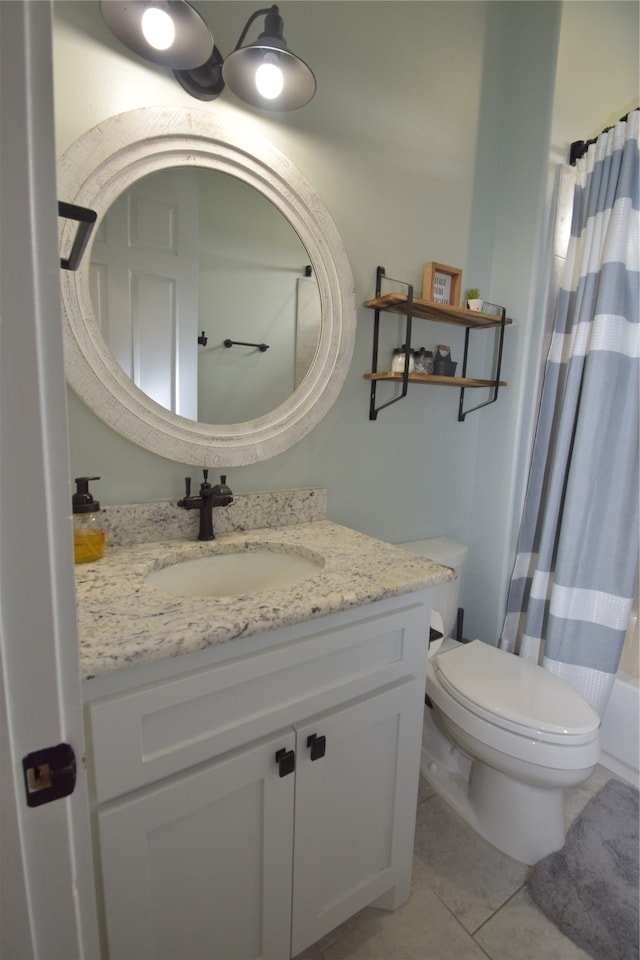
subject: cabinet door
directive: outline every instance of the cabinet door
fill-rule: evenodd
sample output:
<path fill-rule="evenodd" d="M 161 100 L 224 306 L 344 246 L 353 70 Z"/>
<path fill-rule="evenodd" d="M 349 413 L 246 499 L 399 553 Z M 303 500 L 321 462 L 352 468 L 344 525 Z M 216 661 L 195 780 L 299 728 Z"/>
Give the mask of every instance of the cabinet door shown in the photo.
<path fill-rule="evenodd" d="M 98 814 L 109 959 L 114 960 L 239 960 L 289 957 L 294 775 L 280 778 L 275 751 L 294 748 L 294 731 L 288 730 L 215 762 L 104 807 Z"/>
<path fill-rule="evenodd" d="M 294 956 L 367 904 L 386 896 L 379 905 L 396 908 L 409 894 L 420 757 L 424 682 L 413 678 L 297 728 L 296 815 L 294 850 L 292 952 Z M 314 760 L 307 744 L 311 736 L 325 737 L 325 754 Z"/>

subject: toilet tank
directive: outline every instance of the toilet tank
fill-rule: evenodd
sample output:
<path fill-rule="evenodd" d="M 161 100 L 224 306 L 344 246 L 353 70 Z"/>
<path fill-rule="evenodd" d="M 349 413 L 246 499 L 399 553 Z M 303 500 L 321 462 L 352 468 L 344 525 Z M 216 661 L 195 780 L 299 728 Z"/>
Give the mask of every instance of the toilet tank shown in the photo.
<path fill-rule="evenodd" d="M 402 548 L 408 551 L 435 561 L 446 566 L 454 568 L 457 574 L 456 579 L 436 586 L 432 588 L 432 610 L 440 614 L 443 622 L 445 637 L 451 636 L 455 630 L 459 600 L 462 569 L 467 557 L 468 548 L 452 539 L 442 537 L 438 538 L 411 541 L 398 544 Z"/>

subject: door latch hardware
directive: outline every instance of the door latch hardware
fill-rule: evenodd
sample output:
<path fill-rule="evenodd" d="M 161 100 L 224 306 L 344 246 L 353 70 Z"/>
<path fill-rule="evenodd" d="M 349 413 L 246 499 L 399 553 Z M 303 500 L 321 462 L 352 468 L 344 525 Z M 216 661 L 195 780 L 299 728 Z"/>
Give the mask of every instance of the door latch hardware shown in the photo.
<path fill-rule="evenodd" d="M 310 750 L 310 758 L 312 762 L 325 756 L 326 750 L 326 739 L 325 735 L 319 736 L 315 733 L 307 737 L 307 746 Z"/>
<path fill-rule="evenodd" d="M 76 758 L 72 747 L 66 743 L 61 743 L 56 746 L 50 747 L 28 754 L 22 761 L 27 803 L 32 808 L 70 795 L 74 791 L 76 780 Z"/>
<path fill-rule="evenodd" d="M 279 769 L 279 777 L 284 777 L 294 772 L 295 768 L 295 752 L 292 750 L 287 751 L 284 747 L 276 752 L 275 759 Z"/>

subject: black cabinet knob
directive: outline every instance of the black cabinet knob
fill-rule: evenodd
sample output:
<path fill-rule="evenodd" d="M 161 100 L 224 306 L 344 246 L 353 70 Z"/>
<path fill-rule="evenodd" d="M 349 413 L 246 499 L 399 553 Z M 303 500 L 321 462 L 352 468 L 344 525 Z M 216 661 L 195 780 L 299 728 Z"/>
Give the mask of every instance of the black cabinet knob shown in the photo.
<path fill-rule="evenodd" d="M 310 759 L 313 761 L 317 760 L 325 756 L 326 750 L 326 739 L 325 735 L 319 736 L 315 733 L 307 737 L 307 746 L 310 750 Z"/>
<path fill-rule="evenodd" d="M 279 777 L 282 778 L 294 772 L 295 768 L 295 752 L 292 750 L 287 751 L 284 747 L 276 752 L 275 759 L 278 766 Z"/>

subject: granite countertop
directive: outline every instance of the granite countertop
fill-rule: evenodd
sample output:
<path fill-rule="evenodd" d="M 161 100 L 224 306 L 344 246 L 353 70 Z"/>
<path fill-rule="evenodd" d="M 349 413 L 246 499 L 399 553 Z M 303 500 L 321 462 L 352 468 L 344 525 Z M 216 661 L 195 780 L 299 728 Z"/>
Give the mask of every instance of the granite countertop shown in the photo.
<path fill-rule="evenodd" d="M 198 651 L 216 644 L 321 617 L 380 600 L 416 591 L 454 578 L 451 569 L 327 520 L 225 533 L 208 543 L 175 539 L 108 548 L 101 561 L 76 566 L 76 574 L 81 673 L 84 680 L 118 670 Z M 178 597 L 164 594 L 143 581 L 153 569 L 215 553 L 266 548 L 324 558 L 324 566 L 311 578 L 286 587 L 235 597 Z"/>

